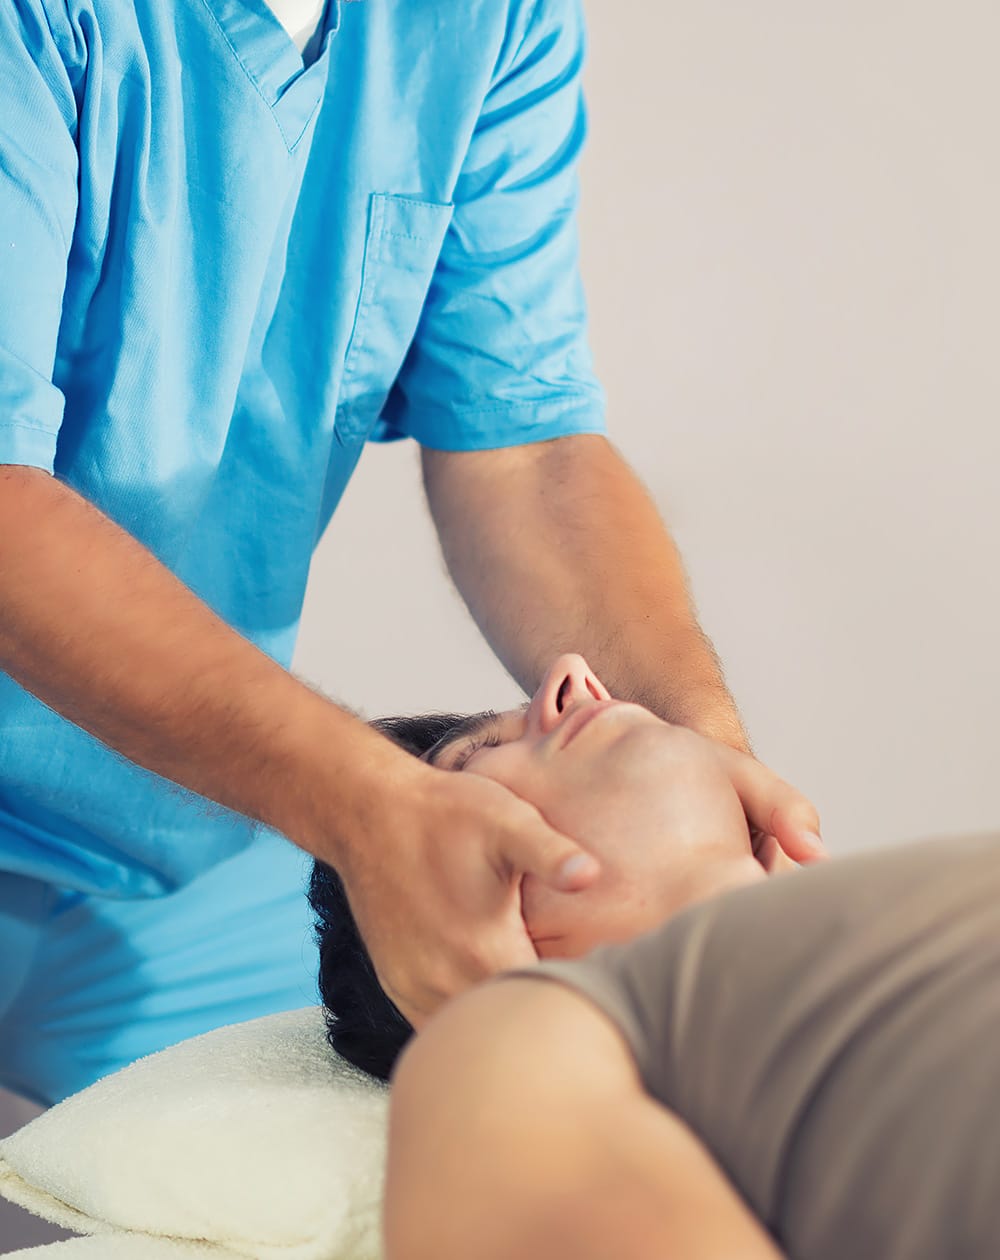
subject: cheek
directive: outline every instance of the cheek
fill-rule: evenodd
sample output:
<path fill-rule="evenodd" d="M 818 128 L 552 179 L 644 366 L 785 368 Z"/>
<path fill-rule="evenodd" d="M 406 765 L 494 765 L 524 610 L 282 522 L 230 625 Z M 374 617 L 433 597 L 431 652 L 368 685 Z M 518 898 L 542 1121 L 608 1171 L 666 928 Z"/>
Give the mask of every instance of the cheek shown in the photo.
<path fill-rule="evenodd" d="M 479 775 L 498 783 L 528 802 L 541 807 L 545 785 L 525 748 L 517 741 L 493 747 L 486 747 L 475 753 L 462 773 Z"/>

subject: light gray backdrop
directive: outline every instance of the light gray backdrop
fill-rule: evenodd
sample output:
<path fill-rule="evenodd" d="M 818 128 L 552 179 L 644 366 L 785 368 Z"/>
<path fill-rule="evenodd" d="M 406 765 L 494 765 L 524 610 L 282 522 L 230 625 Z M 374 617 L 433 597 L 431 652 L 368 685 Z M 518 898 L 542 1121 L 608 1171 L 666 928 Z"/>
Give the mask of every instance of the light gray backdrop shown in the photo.
<path fill-rule="evenodd" d="M 684 552 L 704 626 L 715 640 L 759 755 L 816 800 L 834 852 L 927 834 L 1000 826 L 996 791 L 1000 508 L 1000 353 L 1000 182 L 995 151 L 1000 98 L 995 69 L 1000 12 L 990 0 L 840 6 L 602 3 L 589 0 L 591 141 L 584 166 L 583 249 L 597 365 L 609 396 L 611 434 L 649 487 Z M 500 707 L 521 697 L 449 588 L 422 501 L 415 448 L 369 449 L 315 558 L 295 668 L 334 696 L 373 716 L 406 709 Z M 23 1244 L 20 1221 L 0 1214 L 0 1252 Z M 0 1129 L 24 1119 L 8 1107 L 0 1107 Z"/>

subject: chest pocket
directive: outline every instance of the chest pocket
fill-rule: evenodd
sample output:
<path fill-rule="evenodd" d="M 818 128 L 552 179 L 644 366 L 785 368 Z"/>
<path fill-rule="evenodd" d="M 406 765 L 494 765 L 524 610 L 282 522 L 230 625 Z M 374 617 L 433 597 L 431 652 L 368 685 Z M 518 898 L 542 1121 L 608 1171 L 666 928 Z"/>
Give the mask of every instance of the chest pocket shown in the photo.
<path fill-rule="evenodd" d="M 346 352 L 334 431 L 342 446 L 364 439 L 375 425 L 413 338 L 441 248 L 454 206 L 377 192 L 371 197 L 363 263 L 361 291 L 353 327 Z"/>

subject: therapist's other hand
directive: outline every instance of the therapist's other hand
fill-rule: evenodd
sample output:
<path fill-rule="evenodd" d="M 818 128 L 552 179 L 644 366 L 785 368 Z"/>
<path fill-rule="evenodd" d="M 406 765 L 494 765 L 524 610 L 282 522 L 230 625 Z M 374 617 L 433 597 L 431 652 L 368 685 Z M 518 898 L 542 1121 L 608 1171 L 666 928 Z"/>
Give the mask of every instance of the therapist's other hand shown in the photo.
<path fill-rule="evenodd" d="M 770 874 L 798 865 L 827 859 L 828 854 L 820 837 L 820 822 L 815 806 L 803 795 L 751 755 L 713 741 L 714 751 L 721 761 L 746 813 L 754 855 Z"/>
<path fill-rule="evenodd" d="M 537 962 L 537 954 L 522 918 L 520 886 L 523 875 L 530 874 L 560 892 L 574 892 L 588 887 L 600 873 L 599 863 L 570 838 L 549 827 L 538 810 L 500 784 L 482 777 L 427 768 L 415 789 L 394 795 L 381 817 L 384 834 L 354 846 L 340 870 L 351 908 L 383 988 L 404 1016 L 418 1029 L 443 1002 L 495 973 Z"/>

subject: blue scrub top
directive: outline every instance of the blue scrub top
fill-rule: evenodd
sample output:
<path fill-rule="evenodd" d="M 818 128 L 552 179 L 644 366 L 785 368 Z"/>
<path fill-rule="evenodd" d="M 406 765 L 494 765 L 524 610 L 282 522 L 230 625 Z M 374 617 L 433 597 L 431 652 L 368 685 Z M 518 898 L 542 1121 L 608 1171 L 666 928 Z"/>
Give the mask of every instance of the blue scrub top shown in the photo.
<path fill-rule="evenodd" d="M 287 668 L 291 663 L 311 556 L 366 443 L 410 437 L 439 450 L 483 449 L 604 430 L 603 394 L 593 374 L 577 258 L 577 159 L 586 133 L 580 79 L 585 34 L 578 0 L 329 0 L 308 66 L 265 0 L 6 0 L 0 8 L 0 461 L 51 470 L 136 537 L 221 617 Z M 0 674 L 0 867 L 88 892 L 127 898 L 169 892 L 246 845 L 260 827 L 131 764 Z"/>

